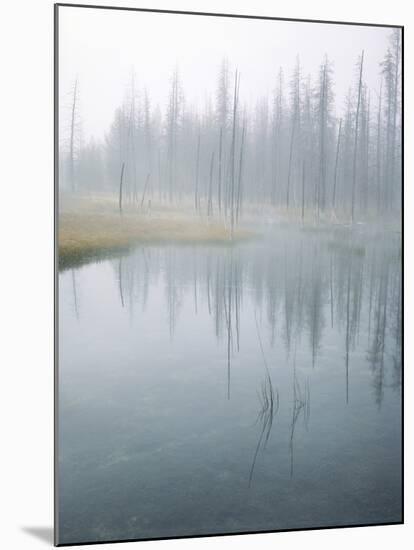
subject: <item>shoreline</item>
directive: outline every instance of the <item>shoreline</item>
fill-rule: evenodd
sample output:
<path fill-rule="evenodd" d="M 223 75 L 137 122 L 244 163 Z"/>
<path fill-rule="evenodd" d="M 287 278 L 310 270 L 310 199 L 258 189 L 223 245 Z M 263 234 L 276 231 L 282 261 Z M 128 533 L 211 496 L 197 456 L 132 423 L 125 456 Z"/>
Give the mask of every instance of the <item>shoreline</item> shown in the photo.
<path fill-rule="evenodd" d="M 95 199 L 80 197 L 76 199 L 66 198 L 65 205 L 58 217 L 58 271 L 123 254 L 140 245 L 202 245 L 231 246 L 262 237 L 271 225 L 276 225 L 281 229 L 294 229 L 308 234 L 321 235 L 329 233 L 336 239 L 355 237 L 369 234 L 378 238 L 378 234 L 399 232 L 394 223 L 385 221 L 380 227 L 368 220 L 351 225 L 344 219 L 333 220 L 326 216 L 317 225 L 308 210 L 303 221 L 298 221 L 298 216 L 287 215 L 282 211 L 263 208 L 261 215 L 257 208 L 244 212 L 245 224 L 234 227 L 233 236 L 230 229 L 220 217 L 210 217 L 191 211 L 191 203 L 184 204 L 179 207 L 158 205 L 151 209 L 126 206 L 121 214 L 113 198 L 104 196 Z"/>
<path fill-rule="evenodd" d="M 218 221 L 198 219 L 194 217 L 172 217 L 156 215 L 149 216 L 135 212 L 126 212 L 121 215 L 115 212 L 105 212 L 81 211 L 79 212 L 64 212 L 59 215 L 58 246 L 58 266 L 59 270 L 81 265 L 93 260 L 105 259 L 125 252 L 141 244 L 163 245 L 209 245 L 232 246 L 258 237 L 258 233 L 235 227 L 232 238 L 230 229 Z"/>

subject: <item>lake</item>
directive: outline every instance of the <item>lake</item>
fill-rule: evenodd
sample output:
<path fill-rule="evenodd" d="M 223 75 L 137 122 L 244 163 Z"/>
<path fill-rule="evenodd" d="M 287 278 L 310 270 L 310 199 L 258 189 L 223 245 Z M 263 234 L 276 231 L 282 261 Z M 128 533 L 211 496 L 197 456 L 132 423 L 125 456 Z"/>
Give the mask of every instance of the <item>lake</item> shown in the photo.
<path fill-rule="evenodd" d="M 397 522 L 402 518 L 401 421 L 401 244 L 399 235 L 309 232 L 272 227 L 262 240 L 232 246 L 174 245 L 140 246 L 126 254 L 59 272 L 59 478 L 59 542 L 66 543 L 105 541 Z"/>

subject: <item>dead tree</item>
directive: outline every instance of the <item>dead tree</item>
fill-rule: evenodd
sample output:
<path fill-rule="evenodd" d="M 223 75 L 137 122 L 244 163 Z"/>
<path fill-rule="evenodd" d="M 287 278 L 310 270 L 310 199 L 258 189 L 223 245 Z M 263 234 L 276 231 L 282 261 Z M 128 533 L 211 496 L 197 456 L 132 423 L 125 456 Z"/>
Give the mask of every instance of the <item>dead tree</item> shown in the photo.
<path fill-rule="evenodd" d="M 131 76 L 131 98 L 129 114 L 129 128 L 128 137 L 129 147 L 131 151 L 132 170 L 133 180 L 132 198 L 133 202 L 137 202 L 137 161 L 136 156 L 137 152 L 136 141 L 136 115 L 135 94 L 136 96 L 135 87 L 135 78 L 133 73 Z"/>
<path fill-rule="evenodd" d="M 246 125 L 246 115 L 244 115 L 240 149 L 239 163 L 238 186 L 237 196 L 236 211 L 236 222 L 238 223 L 241 212 L 243 191 L 242 190 L 242 185 L 243 163 L 244 145 L 245 141 Z"/>
<path fill-rule="evenodd" d="M 318 198 L 317 202 L 318 218 L 320 209 L 324 210 L 325 206 L 326 169 L 325 148 L 326 113 L 327 95 L 326 87 L 327 69 L 327 61 L 324 62 L 322 73 L 322 80 L 320 94 L 320 144 L 319 167 L 319 176 L 317 198 Z"/>
<path fill-rule="evenodd" d="M 209 184 L 208 199 L 207 215 L 210 216 L 213 214 L 213 203 L 212 198 L 213 188 L 212 184 L 213 180 L 213 176 L 214 160 L 215 153 L 213 150 L 210 163 Z"/>
<path fill-rule="evenodd" d="M 352 184 L 351 209 L 351 219 L 352 223 L 354 222 L 355 210 L 355 195 L 356 187 L 357 165 L 357 153 L 358 139 L 359 117 L 360 108 L 361 100 L 362 80 L 362 76 L 364 55 L 364 50 L 362 50 L 361 60 L 360 61 L 359 74 L 358 95 L 355 126 L 354 144 L 353 161 Z"/>
<path fill-rule="evenodd" d="M 292 162 L 293 150 L 294 136 L 296 123 L 294 122 L 292 125 L 291 133 L 290 148 L 289 154 L 288 173 L 287 181 L 286 202 L 286 208 L 289 209 L 290 195 L 290 190 L 291 170 Z"/>
<path fill-rule="evenodd" d="M 72 104 L 71 111 L 71 126 L 70 133 L 69 156 L 69 177 L 72 191 L 75 192 L 74 164 L 75 166 L 75 130 L 77 113 L 78 103 L 78 81 L 76 77 L 74 88 Z"/>
<path fill-rule="evenodd" d="M 239 82 L 239 76 L 236 68 L 234 89 L 233 110 L 232 139 L 231 148 L 231 188 L 230 201 L 231 213 L 231 234 L 233 237 L 234 228 L 235 214 L 234 210 L 235 198 L 235 151 L 236 135 L 237 113 L 238 96 Z"/>
<path fill-rule="evenodd" d="M 148 173 L 146 179 L 143 191 L 141 203 L 141 208 L 142 208 L 144 203 L 145 197 L 145 196 L 147 189 L 150 177 L 150 173 Z"/>
<path fill-rule="evenodd" d="M 199 194 L 198 196 L 199 189 L 198 191 L 199 183 L 199 171 L 200 149 L 200 130 L 199 128 L 197 144 L 196 160 L 196 164 L 195 185 L 195 208 L 197 212 L 199 205 Z"/>
<path fill-rule="evenodd" d="M 302 213 L 301 211 L 302 224 L 304 223 L 305 205 L 305 161 L 303 161 L 302 166 Z"/>
<path fill-rule="evenodd" d="M 394 66 L 395 64 L 394 83 L 392 128 L 391 140 L 392 138 L 391 149 L 392 152 L 391 157 L 391 165 L 390 169 L 391 175 L 391 183 L 393 186 L 395 174 L 396 145 L 397 125 L 398 96 L 399 87 L 398 83 L 399 75 L 400 49 L 400 29 L 394 29 L 392 37 L 394 44 Z M 391 194 L 391 199 L 393 198 Z"/>
<path fill-rule="evenodd" d="M 290 191 L 291 185 L 292 165 L 293 153 L 296 131 L 300 129 L 300 89 L 301 71 L 299 59 L 298 57 L 297 60 L 291 84 L 292 108 L 292 118 L 291 133 L 287 179 L 286 202 L 286 208 L 289 209 L 290 203 Z"/>
<path fill-rule="evenodd" d="M 381 191 L 382 187 L 381 180 L 381 156 L 382 152 L 381 141 L 381 126 L 382 122 L 381 118 L 382 108 L 382 80 L 381 80 L 378 109 L 377 118 L 377 125 L 376 156 L 376 163 L 377 197 L 377 209 L 380 213 L 381 205 Z"/>
<path fill-rule="evenodd" d="M 120 178 L 119 193 L 119 209 L 121 215 L 122 213 L 122 209 L 123 189 L 123 178 L 124 172 L 125 162 L 122 163 Z"/>
<path fill-rule="evenodd" d="M 340 149 L 341 135 L 342 121 L 342 117 L 339 122 L 339 127 L 338 132 L 337 143 L 335 160 L 334 177 L 333 189 L 332 200 L 332 207 L 333 211 L 335 211 L 336 203 L 336 198 L 337 180 L 338 164 Z"/>
<path fill-rule="evenodd" d="M 220 129 L 219 140 L 219 149 L 218 170 L 218 203 L 219 211 L 221 214 L 221 204 L 222 172 L 222 161 L 223 133 L 223 129 L 221 125 Z"/>

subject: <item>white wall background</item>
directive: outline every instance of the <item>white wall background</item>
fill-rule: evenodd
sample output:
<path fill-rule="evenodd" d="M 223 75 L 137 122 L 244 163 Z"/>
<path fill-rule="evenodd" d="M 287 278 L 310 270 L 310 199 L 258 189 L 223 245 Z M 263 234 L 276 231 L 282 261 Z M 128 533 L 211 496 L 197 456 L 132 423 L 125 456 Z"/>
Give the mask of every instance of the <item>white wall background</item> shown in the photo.
<path fill-rule="evenodd" d="M 0 547 L 9 550 L 34 550 L 52 545 L 38 536 L 51 528 L 53 519 L 52 467 L 53 435 L 53 103 L 53 2 L 49 0 L 10 1 L 2 3 L 0 26 L 0 241 L 1 249 L 0 324 Z M 279 2 L 268 0 L 112 0 L 101 4 L 199 11 L 238 13 L 287 17 L 398 24 L 405 24 L 406 84 L 405 122 L 406 126 L 406 155 L 405 310 L 406 357 L 405 363 L 406 413 L 406 525 L 400 526 L 349 529 L 141 543 L 131 543 L 128 548 L 175 549 L 202 550 L 288 547 L 292 550 L 302 548 L 324 550 L 374 547 L 378 550 L 394 548 L 403 549 L 412 547 L 414 515 L 413 481 L 414 475 L 413 429 L 414 408 L 412 363 L 414 356 L 411 322 L 414 305 L 412 285 L 406 283 L 414 280 L 412 244 L 414 238 L 411 178 L 413 174 L 411 158 L 414 145 L 412 138 L 414 83 L 413 78 L 414 40 L 411 33 L 414 28 L 414 17 L 406 0 L 363 2 L 359 0 L 324 0 Z M 25 149 L 25 164 L 20 161 L 20 152 Z M 127 548 L 117 544 L 106 548 Z"/>

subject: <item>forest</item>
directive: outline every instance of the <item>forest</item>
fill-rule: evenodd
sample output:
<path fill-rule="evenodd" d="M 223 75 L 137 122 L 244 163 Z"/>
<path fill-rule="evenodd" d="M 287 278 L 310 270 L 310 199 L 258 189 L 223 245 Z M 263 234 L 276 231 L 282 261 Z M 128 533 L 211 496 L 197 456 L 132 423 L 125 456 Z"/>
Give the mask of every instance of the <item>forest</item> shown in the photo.
<path fill-rule="evenodd" d="M 131 246 L 139 240 L 232 241 L 260 234 L 258 220 L 273 223 L 286 222 L 301 225 L 343 225 L 387 223 L 399 231 L 402 191 L 401 31 L 393 28 L 388 37 L 388 45 L 378 69 L 378 89 L 370 89 L 364 79 L 364 50 L 356 60 L 345 103 L 341 108 L 336 102 L 334 67 L 327 54 L 322 58 L 317 75 L 307 75 L 298 55 L 291 74 L 285 75 L 282 68 L 275 72 L 273 95 L 258 98 L 252 108 L 239 100 L 244 76 L 224 57 L 219 67 L 212 96 L 207 95 L 200 110 L 186 100 L 179 66 L 173 67 L 165 108 L 152 104 L 149 92 L 132 71 L 122 103 L 114 112 L 112 123 L 101 140 L 83 138 L 81 110 L 82 84 L 77 77 L 61 110 L 59 176 L 61 222 L 60 242 L 62 258 L 97 251 Z"/>
<path fill-rule="evenodd" d="M 265 208 L 267 216 L 311 223 L 328 222 L 352 223 L 380 220 L 398 220 L 401 209 L 401 151 L 402 147 L 401 84 L 401 34 L 398 28 L 390 32 L 388 46 L 378 69 L 380 89 L 369 89 L 364 80 L 364 50 L 355 61 L 354 77 L 342 108 L 336 105 L 334 67 L 327 54 L 321 61 L 318 74 L 307 74 L 298 57 L 290 75 L 281 70 L 275 71 L 273 94 L 257 98 L 253 107 L 240 103 L 240 90 L 243 86 L 243 75 L 224 57 L 218 70 L 214 96 L 206 98 L 201 111 L 187 102 L 178 66 L 172 69 L 166 106 L 152 105 L 150 93 L 132 71 L 123 102 L 115 111 L 111 125 L 101 140 L 83 140 L 81 111 L 82 85 L 76 77 L 63 109 L 60 145 L 59 182 L 63 200 L 69 195 L 96 196 L 103 194 L 113 197 L 117 210 L 136 208 L 147 212 L 157 206 L 191 209 L 208 219 L 220 219 L 232 231 L 250 212 L 261 215 Z"/>

